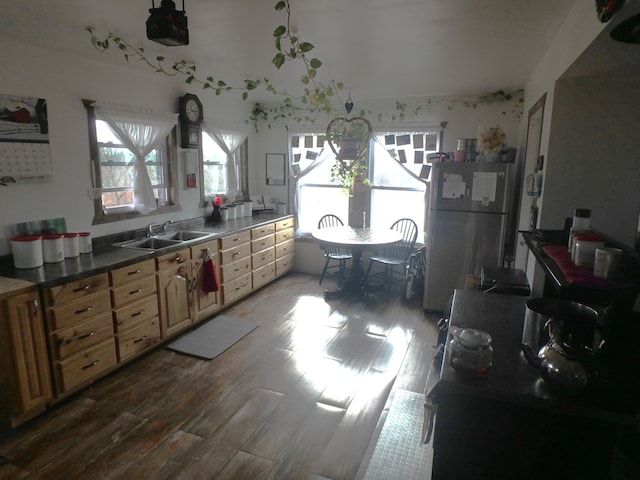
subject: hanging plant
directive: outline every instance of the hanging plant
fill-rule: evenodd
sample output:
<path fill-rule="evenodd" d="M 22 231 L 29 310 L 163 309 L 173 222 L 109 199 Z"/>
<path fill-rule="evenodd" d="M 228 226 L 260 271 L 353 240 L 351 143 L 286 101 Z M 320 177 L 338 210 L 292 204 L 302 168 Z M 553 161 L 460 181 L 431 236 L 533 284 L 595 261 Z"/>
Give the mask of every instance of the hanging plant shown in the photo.
<path fill-rule="evenodd" d="M 327 125 L 326 136 L 329 146 L 335 156 L 336 161 L 331 170 L 331 180 L 341 185 L 345 191 L 351 192 L 356 179 L 360 179 L 363 184 L 369 184 L 367 169 L 369 148 L 373 130 L 369 121 L 363 117 L 345 118 L 339 117 L 334 119 Z"/>

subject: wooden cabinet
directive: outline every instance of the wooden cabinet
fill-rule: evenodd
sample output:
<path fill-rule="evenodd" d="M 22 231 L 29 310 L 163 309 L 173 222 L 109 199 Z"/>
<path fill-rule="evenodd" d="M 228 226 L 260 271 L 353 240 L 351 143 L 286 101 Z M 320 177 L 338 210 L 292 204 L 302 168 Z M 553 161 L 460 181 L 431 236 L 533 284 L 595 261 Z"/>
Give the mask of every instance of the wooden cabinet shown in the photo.
<path fill-rule="evenodd" d="M 114 270 L 109 273 L 111 288 L 111 298 L 113 309 L 113 318 L 116 335 L 116 342 L 118 361 L 122 362 L 133 358 L 160 341 L 160 322 L 157 291 L 155 260 L 151 259 L 140 263 Z"/>
<path fill-rule="evenodd" d="M 115 338 L 113 325 L 108 275 L 104 273 L 44 290 L 44 297 L 46 309 L 46 320 L 50 359 L 53 372 L 54 388 L 57 396 L 62 396 L 92 381 L 114 367 L 117 362 Z"/>
<path fill-rule="evenodd" d="M 251 232 L 247 230 L 220 238 L 220 277 L 222 296 L 222 304 L 227 305 L 250 293 L 252 286 L 251 245 Z"/>
<path fill-rule="evenodd" d="M 190 326 L 195 318 L 194 291 L 193 293 L 194 277 L 191 259 L 191 253 L 189 247 L 156 258 L 157 278 L 159 306 L 161 333 L 163 340 L 174 335 Z"/>
<path fill-rule="evenodd" d="M 203 274 L 203 266 L 206 252 L 213 262 L 216 278 L 220 278 L 219 270 L 218 239 L 209 242 L 191 247 L 191 251 L 193 275 L 194 280 L 193 289 L 195 297 L 196 320 L 200 320 L 211 315 L 220 309 L 220 285 L 218 285 L 218 291 L 206 291 L 203 287 L 204 283 Z"/>
<path fill-rule="evenodd" d="M 0 298 L 0 385 L 0 416 L 3 424 L 14 427 L 42 412 L 51 398 L 52 393 L 43 318 L 38 288 L 33 288 L 25 291 L 10 294 L 4 299 Z"/>
<path fill-rule="evenodd" d="M 253 289 L 257 289 L 271 281 L 275 278 L 275 244 L 276 240 L 275 229 L 275 222 L 264 226 L 256 228 L 251 230 L 251 249 L 252 253 L 251 257 L 252 269 L 252 285 Z"/>
<path fill-rule="evenodd" d="M 281 276 L 293 268 L 294 262 L 294 252 L 295 248 L 294 231 L 294 220 L 292 217 L 275 222 L 275 276 Z"/>

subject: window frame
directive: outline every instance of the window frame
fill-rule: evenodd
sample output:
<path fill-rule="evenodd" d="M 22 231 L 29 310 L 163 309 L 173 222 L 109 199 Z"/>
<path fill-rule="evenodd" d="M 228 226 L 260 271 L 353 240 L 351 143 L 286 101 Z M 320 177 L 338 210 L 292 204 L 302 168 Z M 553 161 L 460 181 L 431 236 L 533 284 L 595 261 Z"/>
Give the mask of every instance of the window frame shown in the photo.
<path fill-rule="evenodd" d="M 243 196 L 248 195 L 249 190 L 248 167 L 248 139 L 247 137 L 235 152 L 238 183 L 238 196 Z M 199 160 L 198 164 L 200 193 L 200 207 L 206 207 L 213 198 L 218 195 L 222 196 L 226 198 L 229 191 L 223 193 L 209 194 L 205 194 L 204 175 L 204 160 L 203 141 L 201 141 L 198 150 Z M 208 135 L 203 129 L 200 136 Z M 225 163 L 225 174 L 226 176 L 226 161 Z M 233 201 L 236 199 L 227 199 Z"/>
<path fill-rule="evenodd" d="M 178 175 L 177 160 L 178 152 L 177 127 L 173 127 L 170 133 L 166 137 L 163 148 L 167 162 L 165 187 L 167 199 L 166 203 L 148 214 L 143 214 L 127 207 L 113 209 L 111 213 L 107 213 L 102 204 L 102 175 L 100 161 L 100 147 L 97 139 L 96 116 L 92 105 L 95 101 L 82 99 L 87 112 L 91 169 L 93 190 L 94 217 L 92 225 L 101 224 L 179 211 L 181 210 L 178 199 L 178 192 L 176 185 Z"/>

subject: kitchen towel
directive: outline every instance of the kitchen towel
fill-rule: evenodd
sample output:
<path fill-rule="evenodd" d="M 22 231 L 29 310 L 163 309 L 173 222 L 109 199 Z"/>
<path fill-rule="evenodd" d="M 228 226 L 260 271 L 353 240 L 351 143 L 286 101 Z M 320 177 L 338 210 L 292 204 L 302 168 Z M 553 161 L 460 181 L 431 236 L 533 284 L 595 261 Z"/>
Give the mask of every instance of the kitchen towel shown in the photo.
<path fill-rule="evenodd" d="M 203 265 L 203 290 L 206 292 L 217 292 L 219 289 L 219 285 L 216 272 L 216 266 L 208 254 L 205 258 Z"/>

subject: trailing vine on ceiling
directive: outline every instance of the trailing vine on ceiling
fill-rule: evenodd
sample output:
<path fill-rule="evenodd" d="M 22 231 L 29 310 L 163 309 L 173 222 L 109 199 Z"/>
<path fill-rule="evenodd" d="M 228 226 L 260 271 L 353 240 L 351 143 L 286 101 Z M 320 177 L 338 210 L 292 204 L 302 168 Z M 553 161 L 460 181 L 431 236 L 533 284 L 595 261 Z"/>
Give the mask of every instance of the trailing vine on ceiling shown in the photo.
<path fill-rule="evenodd" d="M 279 103 L 266 105 L 255 102 L 248 120 L 257 132 L 262 121 L 270 128 L 272 123 L 279 119 L 290 119 L 299 123 L 314 124 L 328 121 L 342 113 L 344 103 L 340 94 L 344 87 L 343 83 L 332 79 L 326 82 L 318 81 L 318 72 L 323 64 L 319 59 L 310 55 L 315 47 L 312 43 L 303 40 L 291 30 L 291 6 L 289 0 L 278 0 L 274 10 L 286 12 L 286 22 L 274 28 L 273 35 L 276 53 L 271 61 L 278 70 L 291 61 L 303 62 L 306 71 L 301 77 L 302 92 L 296 95 L 278 88 L 267 77 L 247 78 L 238 85 L 230 85 L 218 76 L 201 74 L 196 64 L 185 60 L 172 61 L 163 56 L 148 56 L 143 47 L 135 46 L 122 37 L 110 32 L 102 39 L 98 38 L 93 27 L 87 25 L 86 30 L 90 33 L 92 45 L 100 52 L 106 52 L 113 44 L 126 60 L 141 62 L 157 73 L 171 77 L 182 76 L 187 84 L 196 85 L 217 95 L 230 92 L 240 92 L 242 100 L 247 101 L 252 91 L 261 88 L 272 93 Z M 524 102 L 524 90 L 500 91 L 490 92 L 468 100 L 445 100 L 450 111 L 457 103 L 469 108 L 498 103 L 510 104 L 511 112 L 503 111 L 504 115 L 512 114 L 521 119 Z M 426 99 L 424 103 L 409 109 L 405 102 L 396 101 L 395 111 L 382 113 L 369 110 L 360 110 L 357 115 L 383 121 L 403 121 L 431 108 L 442 99 L 435 97 Z"/>

